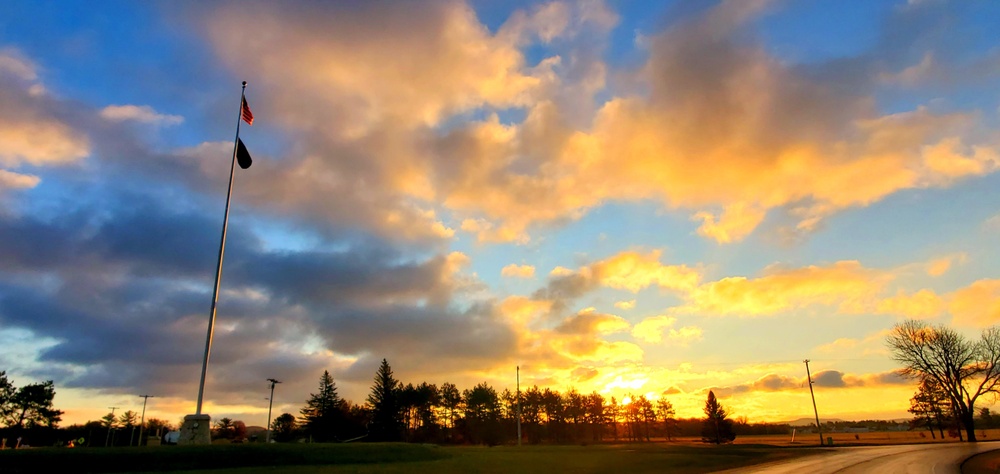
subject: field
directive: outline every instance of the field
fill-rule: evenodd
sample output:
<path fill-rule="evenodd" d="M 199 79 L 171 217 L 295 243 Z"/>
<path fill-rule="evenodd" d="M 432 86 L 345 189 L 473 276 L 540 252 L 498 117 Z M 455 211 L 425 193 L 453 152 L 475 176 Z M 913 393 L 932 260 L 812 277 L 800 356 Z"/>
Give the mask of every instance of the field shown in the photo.
<path fill-rule="evenodd" d="M 713 446 L 703 444 L 694 439 L 683 439 L 672 442 L 554 446 L 550 445 L 514 447 L 442 446 L 394 443 L 328 444 L 261 444 L 182 447 L 107 448 L 38 448 L 0 451 L 0 473 L 54 472 L 174 472 L 226 474 L 249 474 L 282 472 L 303 473 L 502 473 L 563 472 L 586 473 L 621 472 L 637 473 L 666 471 L 692 473 L 729 469 L 824 452 L 817 448 L 819 437 L 816 433 L 798 433 L 793 443 L 790 435 L 740 436 L 733 445 Z M 943 441 L 918 432 L 874 432 L 870 433 L 826 433 L 823 438 L 833 437 L 834 445 L 931 443 L 956 442 L 953 438 Z M 976 431 L 983 440 L 1000 439 L 1000 430 Z"/>
<path fill-rule="evenodd" d="M 156 472 L 174 471 L 251 474 L 281 472 L 310 473 L 443 473 L 567 472 L 588 473 L 617 472 L 706 472 L 789 458 L 811 453 L 813 449 L 795 449 L 753 445 L 710 446 L 684 443 L 643 443 L 608 445 L 576 446 L 473 447 L 393 444 L 233 445 L 229 446 L 74 449 L 40 448 L 0 452 L 0 471 L 7 473 L 50 472 Z"/>

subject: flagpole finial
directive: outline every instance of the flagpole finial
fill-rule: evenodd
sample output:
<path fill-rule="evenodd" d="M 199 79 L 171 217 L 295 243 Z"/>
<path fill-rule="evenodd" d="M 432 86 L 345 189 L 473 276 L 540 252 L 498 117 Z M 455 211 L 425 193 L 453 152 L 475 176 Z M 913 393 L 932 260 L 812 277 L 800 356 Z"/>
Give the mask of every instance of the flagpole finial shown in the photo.
<path fill-rule="evenodd" d="M 244 87 L 247 85 L 247 81 L 243 81 L 242 84 Z"/>

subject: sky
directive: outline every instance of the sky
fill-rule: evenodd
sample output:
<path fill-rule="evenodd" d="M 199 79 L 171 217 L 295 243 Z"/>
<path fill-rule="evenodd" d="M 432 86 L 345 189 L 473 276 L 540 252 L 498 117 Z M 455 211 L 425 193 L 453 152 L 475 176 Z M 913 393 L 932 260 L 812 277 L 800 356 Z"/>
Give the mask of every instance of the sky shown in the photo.
<path fill-rule="evenodd" d="M 618 397 L 643 394 L 672 401 L 680 417 L 699 416 L 709 389 L 731 413 L 754 422 L 792 420 L 813 415 L 804 362 L 808 358 L 821 418 L 904 418 L 917 383 L 900 377 L 883 340 L 895 324 L 910 319 L 952 327 L 971 337 L 1000 320 L 1000 39 L 994 32 L 1000 4 L 988 1 L 847 1 L 313 2 L 43 2 L 14 0 L 0 3 L 0 367 L 17 386 L 53 379 L 64 425 L 98 419 L 112 408 L 140 411 L 148 393 L 146 416 L 177 422 L 195 409 L 243 80 L 255 121 L 239 131 L 255 162 L 249 170 L 236 169 L 214 340 L 205 391 L 205 413 L 265 426 L 270 378 L 277 378 L 273 412 L 297 414 L 328 369 L 343 397 L 362 404 L 383 357 L 403 383 L 491 384 L 499 390 L 532 385 Z"/>

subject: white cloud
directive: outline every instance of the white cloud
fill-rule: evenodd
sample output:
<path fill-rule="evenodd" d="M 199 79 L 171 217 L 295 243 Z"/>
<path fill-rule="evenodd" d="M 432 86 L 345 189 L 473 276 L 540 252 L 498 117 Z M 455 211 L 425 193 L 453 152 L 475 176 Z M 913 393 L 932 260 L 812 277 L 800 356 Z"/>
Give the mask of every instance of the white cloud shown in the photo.
<path fill-rule="evenodd" d="M 132 121 L 157 125 L 177 125 L 184 121 L 183 117 L 176 115 L 161 114 L 156 112 L 151 106 L 123 105 L 110 105 L 101 110 L 100 115 L 104 119 L 115 122 Z"/>

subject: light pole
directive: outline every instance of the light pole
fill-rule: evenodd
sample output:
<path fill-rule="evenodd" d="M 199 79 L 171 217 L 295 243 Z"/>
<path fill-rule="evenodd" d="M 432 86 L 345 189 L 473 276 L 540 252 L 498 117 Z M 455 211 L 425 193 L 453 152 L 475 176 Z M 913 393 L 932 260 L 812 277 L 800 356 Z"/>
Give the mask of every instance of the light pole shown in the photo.
<path fill-rule="evenodd" d="M 817 426 L 817 430 L 819 434 L 820 444 L 822 446 L 824 445 L 821 427 L 815 400 L 813 388 L 812 386 L 814 382 L 812 381 L 810 373 L 808 363 L 810 362 L 807 358 L 804 362 L 806 367 L 807 373 L 807 378 L 810 390 L 814 412 L 815 417 Z"/>
<path fill-rule="evenodd" d="M 114 424 L 115 420 L 114 415 L 115 410 L 120 407 L 107 407 L 112 410 L 111 412 L 111 417 L 109 423 L 108 432 L 106 438 L 106 442 L 105 447 L 107 447 L 110 440 L 111 434 Z"/>
<path fill-rule="evenodd" d="M 517 444 L 520 448 L 522 442 L 521 423 L 521 396 L 519 386 L 519 366 L 516 366 L 516 380 L 517 402 Z"/>
<path fill-rule="evenodd" d="M 153 398 L 153 395 L 140 395 L 138 396 L 144 398 L 143 408 L 141 417 L 140 426 L 140 437 L 139 444 L 141 447 L 142 443 L 144 430 L 144 415 L 148 398 Z"/>
<path fill-rule="evenodd" d="M 282 382 L 272 378 L 266 379 L 271 383 L 270 388 L 269 407 L 267 423 L 266 444 L 269 444 L 270 440 L 271 426 L 271 413 L 273 402 L 273 397 L 274 389 L 275 385 Z"/>

